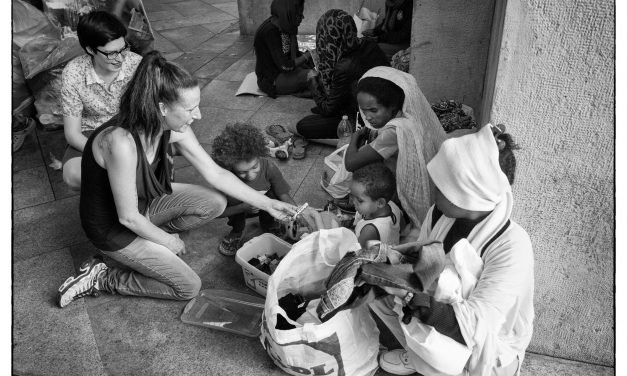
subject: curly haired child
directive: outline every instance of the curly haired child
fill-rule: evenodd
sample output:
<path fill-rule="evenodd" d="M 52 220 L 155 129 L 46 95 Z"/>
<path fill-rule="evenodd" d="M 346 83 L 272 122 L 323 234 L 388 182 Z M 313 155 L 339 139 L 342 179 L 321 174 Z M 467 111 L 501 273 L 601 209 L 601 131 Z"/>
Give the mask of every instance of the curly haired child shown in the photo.
<path fill-rule="evenodd" d="M 390 245 L 395 245 L 399 244 L 400 223 L 402 214 L 400 208 L 391 200 L 396 190 L 396 185 L 394 176 L 390 169 L 381 162 L 369 164 L 356 170 L 353 174 L 350 189 L 350 196 L 357 212 L 355 218 L 355 232 L 361 246 L 365 249 L 369 240 L 377 240 Z"/>
<path fill-rule="evenodd" d="M 231 171 L 250 187 L 268 196 L 288 203 L 296 204 L 290 194 L 290 187 L 283 177 L 277 166 L 267 158 L 266 142 L 261 132 L 249 124 L 238 123 L 226 127 L 213 141 L 211 157 L 220 166 Z M 233 256 L 239 248 L 246 222 L 246 218 L 258 215 L 260 224 L 263 231 L 276 233 L 279 229 L 279 225 L 270 214 L 227 196 L 227 206 L 221 217 L 228 217 L 228 225 L 232 227 L 231 232 L 224 237 L 219 246 L 219 252 L 227 256 Z"/>

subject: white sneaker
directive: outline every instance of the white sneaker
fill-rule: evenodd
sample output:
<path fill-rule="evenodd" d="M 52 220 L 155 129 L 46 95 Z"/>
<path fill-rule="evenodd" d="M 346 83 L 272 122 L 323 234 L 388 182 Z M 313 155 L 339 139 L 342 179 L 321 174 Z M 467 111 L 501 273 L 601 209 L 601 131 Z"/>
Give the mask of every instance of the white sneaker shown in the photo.
<path fill-rule="evenodd" d="M 408 355 L 406 350 L 402 349 L 393 349 L 395 350 L 386 351 L 382 352 L 379 357 L 379 364 L 382 369 L 387 372 L 396 375 L 410 375 L 416 373 L 415 369 L 413 369 L 409 363 Z"/>

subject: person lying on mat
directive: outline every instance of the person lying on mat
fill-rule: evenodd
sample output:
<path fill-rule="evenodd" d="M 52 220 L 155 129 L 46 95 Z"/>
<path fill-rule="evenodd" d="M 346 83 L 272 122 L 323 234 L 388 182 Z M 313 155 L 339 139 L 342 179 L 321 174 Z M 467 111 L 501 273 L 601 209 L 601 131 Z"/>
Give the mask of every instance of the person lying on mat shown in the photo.
<path fill-rule="evenodd" d="M 285 220 L 297 211 L 293 205 L 271 199 L 251 188 L 230 172 L 218 166 L 203 149 L 190 126 L 196 120 L 200 119 L 200 89 L 197 80 L 177 64 L 167 61 L 158 51 L 152 51 L 144 57 L 122 97 L 119 113 L 92 134 L 86 144 L 82 164 L 83 181 L 81 186 L 80 205 L 81 224 L 88 238 L 100 253 L 120 263 L 125 267 L 107 266 L 98 256 L 81 264 L 79 276 L 68 278 L 58 290 L 58 303 L 62 308 L 76 299 L 104 291 L 116 294 L 182 300 L 193 299 L 202 287 L 200 277 L 178 256 L 186 253 L 185 244 L 176 233 L 201 226 L 222 213 L 226 206 L 225 191 L 231 196 L 268 213 L 279 220 Z M 173 151 L 187 159 L 207 182 L 209 187 L 173 182 Z"/>
<path fill-rule="evenodd" d="M 513 376 L 518 372 L 531 338 L 533 329 L 534 262 L 531 241 L 526 231 L 511 220 L 513 198 L 510 183 L 513 183 L 515 164 L 511 150 L 498 150 L 508 147 L 500 136 L 494 137 L 492 125 L 485 125 L 478 132 L 446 140 L 427 166 L 429 175 L 436 187 L 435 203 L 425 216 L 419 240 L 440 240 L 440 257 L 445 258 L 447 267 L 434 278 L 424 278 L 419 262 L 413 265 L 413 270 L 418 279 L 431 281 L 422 285 L 422 290 L 411 294 L 406 289 L 388 286 L 383 287 L 389 295 L 371 302 L 370 306 L 399 341 L 403 348 L 382 352 L 378 362 L 384 371 L 397 375 L 408 375 L 417 372 L 423 375 L 455 375 L 459 374 Z M 510 156 L 504 160 L 499 157 L 504 152 Z"/>

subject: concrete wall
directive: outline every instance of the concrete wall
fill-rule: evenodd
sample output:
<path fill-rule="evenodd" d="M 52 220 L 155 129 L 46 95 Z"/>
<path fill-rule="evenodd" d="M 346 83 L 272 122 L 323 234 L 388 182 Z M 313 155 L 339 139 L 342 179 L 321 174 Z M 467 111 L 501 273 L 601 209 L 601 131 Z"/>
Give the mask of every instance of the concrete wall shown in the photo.
<path fill-rule="evenodd" d="M 424 94 L 431 103 L 443 99 L 455 99 L 473 107 L 476 116 L 480 116 L 481 102 L 491 31 L 492 19 L 495 0 L 476 0 L 472 1 L 462 0 L 415 0 L 413 15 L 410 71 L 416 78 Z"/>
<path fill-rule="evenodd" d="M 614 115 L 614 2 L 610 0 L 591 2 L 572 0 L 510 0 L 507 5 L 491 117 L 492 121 L 505 123 L 522 147 L 517 154 L 519 165 L 514 191 L 515 202 L 514 219 L 529 232 L 534 246 L 536 265 L 536 312 L 535 331 L 530 350 L 539 353 L 612 366 L 614 362 L 613 290 L 614 286 Z"/>
<path fill-rule="evenodd" d="M 385 0 L 305 0 L 305 9 L 304 14 L 305 18 L 299 28 L 299 34 L 315 34 L 316 24 L 321 15 L 330 9 L 342 9 L 346 11 L 351 15 L 357 12 L 362 3 L 365 7 L 374 11 L 380 8 L 383 15 L 384 10 Z M 253 35 L 261 23 L 270 16 L 270 5 L 273 0 L 238 0 L 238 7 L 240 23 L 240 33 L 243 35 Z"/>

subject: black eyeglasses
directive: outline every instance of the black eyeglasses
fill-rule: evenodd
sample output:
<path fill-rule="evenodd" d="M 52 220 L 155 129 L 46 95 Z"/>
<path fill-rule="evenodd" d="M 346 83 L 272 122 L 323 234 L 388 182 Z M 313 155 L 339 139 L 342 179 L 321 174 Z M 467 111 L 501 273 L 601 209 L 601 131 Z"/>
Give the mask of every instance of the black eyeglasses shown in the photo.
<path fill-rule="evenodd" d="M 126 41 L 125 43 L 125 47 L 120 50 L 116 51 L 107 52 L 99 50 L 98 48 L 95 48 L 96 51 L 101 53 L 103 55 L 108 59 L 110 60 L 114 60 L 124 53 L 125 53 L 130 49 L 130 45 Z"/>

